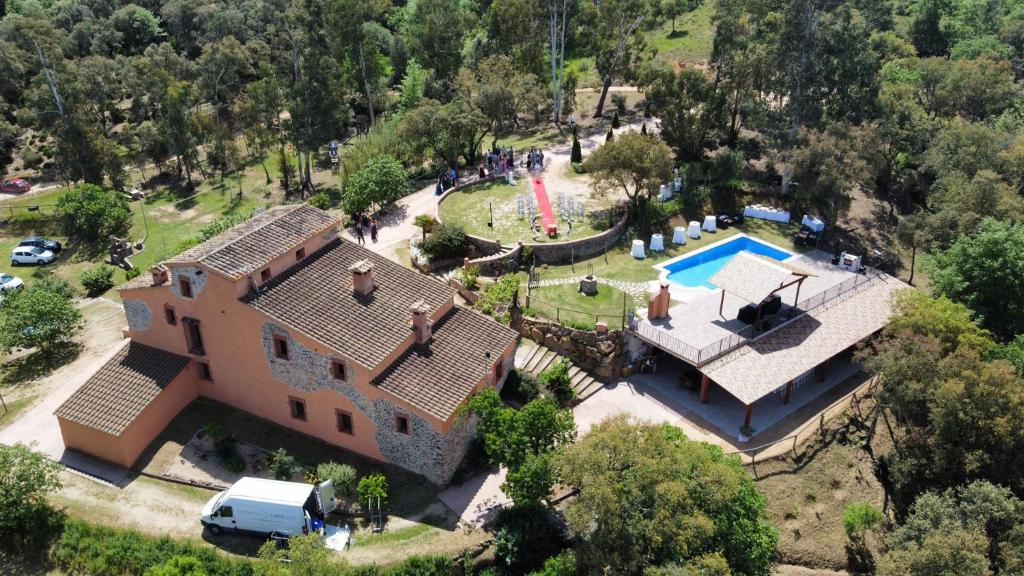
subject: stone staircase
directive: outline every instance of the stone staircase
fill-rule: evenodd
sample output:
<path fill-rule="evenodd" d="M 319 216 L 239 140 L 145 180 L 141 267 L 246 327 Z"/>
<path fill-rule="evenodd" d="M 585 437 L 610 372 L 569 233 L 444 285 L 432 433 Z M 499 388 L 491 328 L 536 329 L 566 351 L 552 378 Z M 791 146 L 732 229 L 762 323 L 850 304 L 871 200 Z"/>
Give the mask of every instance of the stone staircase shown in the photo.
<path fill-rule="evenodd" d="M 526 371 L 536 378 L 540 376 L 543 372 L 563 358 L 553 350 L 524 338 L 520 342 L 515 354 L 515 367 Z M 572 365 L 569 371 L 572 387 L 576 395 L 573 403 L 577 404 L 587 399 L 603 387 L 603 383 L 592 376 L 587 372 L 576 365 Z"/>

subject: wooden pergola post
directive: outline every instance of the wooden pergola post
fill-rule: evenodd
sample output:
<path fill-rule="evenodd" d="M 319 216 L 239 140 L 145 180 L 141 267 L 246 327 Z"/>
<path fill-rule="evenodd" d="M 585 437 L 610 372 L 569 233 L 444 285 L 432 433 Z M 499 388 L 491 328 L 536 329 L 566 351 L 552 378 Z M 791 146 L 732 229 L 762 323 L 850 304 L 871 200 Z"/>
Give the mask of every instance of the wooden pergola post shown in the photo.
<path fill-rule="evenodd" d="M 720 317 L 724 318 L 723 311 L 724 305 L 725 291 L 721 289 L 721 294 L 720 305 L 718 313 L 719 313 Z"/>
<path fill-rule="evenodd" d="M 752 417 L 753 404 L 748 404 L 746 407 L 745 417 L 744 424 L 744 428 L 749 429 L 751 425 Z"/>
<path fill-rule="evenodd" d="M 701 377 L 700 400 L 702 404 L 706 404 L 709 400 L 710 380 L 708 376 L 702 373 Z"/>
<path fill-rule="evenodd" d="M 791 397 L 794 385 L 794 380 L 789 380 L 791 381 L 787 382 L 783 397 L 783 404 L 789 404 L 791 400 Z"/>

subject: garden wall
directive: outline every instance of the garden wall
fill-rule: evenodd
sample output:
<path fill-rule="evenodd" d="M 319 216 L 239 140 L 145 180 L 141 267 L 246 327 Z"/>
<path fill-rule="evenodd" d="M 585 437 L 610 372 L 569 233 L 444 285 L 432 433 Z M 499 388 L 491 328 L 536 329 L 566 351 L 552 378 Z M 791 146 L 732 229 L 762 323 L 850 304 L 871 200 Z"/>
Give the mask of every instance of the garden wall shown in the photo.
<path fill-rule="evenodd" d="M 628 350 L 625 336 L 621 330 L 599 333 L 595 331 L 584 331 L 566 327 L 560 324 L 514 313 L 512 319 L 511 326 L 523 336 L 543 345 L 568 358 L 575 364 L 603 380 L 609 380 L 620 375 L 623 366 L 628 359 Z"/>
<path fill-rule="evenodd" d="M 611 228 L 594 236 L 557 243 L 523 243 L 522 246 L 531 248 L 536 263 L 554 265 L 570 263 L 602 254 L 616 244 L 621 238 L 626 228 L 626 217 L 624 217 Z M 484 265 L 492 266 L 496 261 L 506 259 L 512 254 L 502 255 L 493 262 L 482 263 L 487 256 L 498 254 L 502 249 L 501 242 L 467 234 L 467 239 L 471 249 L 486 256 L 477 259 L 471 263 L 481 266 L 481 273 L 485 275 L 494 275 L 490 272 L 493 268 L 485 270 Z M 439 197 L 435 216 L 440 221 L 440 206 L 451 193 L 468 188 L 475 185 L 500 179 L 500 177 L 487 177 L 450 188 Z"/>

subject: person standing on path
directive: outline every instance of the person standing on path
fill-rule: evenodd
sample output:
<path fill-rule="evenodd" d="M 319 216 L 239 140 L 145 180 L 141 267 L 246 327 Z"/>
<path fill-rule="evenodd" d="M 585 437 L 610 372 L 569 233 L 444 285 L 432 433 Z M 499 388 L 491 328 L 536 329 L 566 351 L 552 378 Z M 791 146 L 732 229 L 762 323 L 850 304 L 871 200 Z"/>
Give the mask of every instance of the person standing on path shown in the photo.
<path fill-rule="evenodd" d="M 365 245 L 364 235 L 361 223 L 357 222 L 355 226 L 355 234 L 357 241 L 359 245 Z"/>
<path fill-rule="evenodd" d="M 370 226 L 370 230 L 371 242 L 376 243 L 378 239 L 378 225 L 376 220 L 372 220 Z"/>

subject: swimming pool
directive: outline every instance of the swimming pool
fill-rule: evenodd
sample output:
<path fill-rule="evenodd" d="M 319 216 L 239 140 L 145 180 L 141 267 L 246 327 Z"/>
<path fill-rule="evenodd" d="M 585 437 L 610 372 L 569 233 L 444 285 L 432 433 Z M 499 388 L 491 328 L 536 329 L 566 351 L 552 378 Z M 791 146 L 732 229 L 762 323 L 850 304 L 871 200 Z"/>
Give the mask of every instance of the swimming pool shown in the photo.
<path fill-rule="evenodd" d="M 728 263 L 737 253 L 744 251 L 768 257 L 778 261 L 784 261 L 795 255 L 744 234 L 740 234 L 734 237 L 664 263 L 655 267 L 667 273 L 667 279 L 682 286 L 715 289 L 716 287 L 708 282 L 709 278 Z"/>

